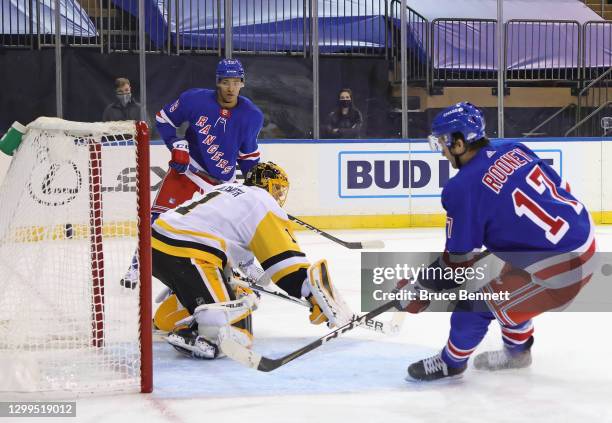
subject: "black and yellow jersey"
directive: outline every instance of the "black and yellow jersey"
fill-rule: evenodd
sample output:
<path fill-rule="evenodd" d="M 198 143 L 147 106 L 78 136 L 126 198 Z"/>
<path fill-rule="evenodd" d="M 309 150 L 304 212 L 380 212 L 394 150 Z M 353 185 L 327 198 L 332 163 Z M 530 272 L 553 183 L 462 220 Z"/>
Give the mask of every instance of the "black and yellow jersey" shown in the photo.
<path fill-rule="evenodd" d="M 267 275 L 284 290 L 299 298 L 301 284 L 306 277 L 306 273 L 309 263 L 295 238 L 287 215 L 268 192 L 262 188 L 234 183 L 219 185 L 205 195 L 198 194 L 191 200 L 160 215 L 153 226 L 152 248 L 173 256 L 191 258 L 208 262 L 222 268 L 230 261 L 233 265 L 251 260 L 254 255 L 261 264 Z"/>

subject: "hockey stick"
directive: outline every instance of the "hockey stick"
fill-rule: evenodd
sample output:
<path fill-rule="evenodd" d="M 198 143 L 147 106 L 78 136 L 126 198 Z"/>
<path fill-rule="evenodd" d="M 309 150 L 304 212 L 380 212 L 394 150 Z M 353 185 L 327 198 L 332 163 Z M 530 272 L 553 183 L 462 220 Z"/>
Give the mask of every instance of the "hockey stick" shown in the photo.
<path fill-rule="evenodd" d="M 352 242 L 342 240 L 333 236 L 332 235 L 317 228 L 291 215 L 288 215 L 289 219 L 302 226 L 326 238 L 347 248 L 352 249 L 374 249 L 383 248 L 386 246 L 382 240 L 372 240 Z"/>
<path fill-rule="evenodd" d="M 400 300 L 395 300 L 384 304 L 366 314 L 354 318 L 346 324 L 303 347 L 277 359 L 266 357 L 254 351 L 248 349 L 231 339 L 226 332 L 220 332 L 220 346 L 222 351 L 229 357 L 248 367 L 256 369 L 260 371 L 267 372 L 274 370 L 336 338 L 360 325 L 364 321 L 370 320 L 386 311 L 394 308 L 401 309 Z M 471 264 L 492 254 L 488 249 L 478 254 Z"/>
<path fill-rule="evenodd" d="M 370 312 L 353 319 L 346 324 L 307 345 L 296 350 L 282 357 L 275 359 L 266 357 L 246 348 L 231 338 L 224 328 L 220 333 L 220 348 L 226 355 L 244 365 L 264 372 L 269 372 L 278 368 L 309 352 L 359 326 L 365 321 L 370 320 L 384 312 L 394 308 L 399 308 L 399 302 L 396 300 L 384 304 L 375 309 Z"/>
<path fill-rule="evenodd" d="M 249 278 L 241 275 L 234 271 L 233 276 L 233 282 L 239 286 L 245 288 L 249 288 L 258 292 L 283 300 L 301 305 L 301 306 L 309 308 L 311 304 L 305 300 L 299 299 L 284 293 L 269 289 L 263 286 L 258 284 Z"/>
<path fill-rule="evenodd" d="M 264 286 L 260 285 L 235 271 L 233 273 L 233 282 L 242 287 L 252 289 L 260 293 L 275 297 L 279 299 L 298 304 L 309 309 L 312 305 L 306 300 L 299 299 L 284 293 L 269 289 Z M 405 317 L 405 313 L 395 313 L 393 317 L 387 321 L 382 321 L 374 319 L 368 319 L 360 324 L 360 328 L 371 330 L 386 335 L 397 335 L 400 331 Z M 358 317 L 355 313 L 352 317 L 353 320 Z"/>

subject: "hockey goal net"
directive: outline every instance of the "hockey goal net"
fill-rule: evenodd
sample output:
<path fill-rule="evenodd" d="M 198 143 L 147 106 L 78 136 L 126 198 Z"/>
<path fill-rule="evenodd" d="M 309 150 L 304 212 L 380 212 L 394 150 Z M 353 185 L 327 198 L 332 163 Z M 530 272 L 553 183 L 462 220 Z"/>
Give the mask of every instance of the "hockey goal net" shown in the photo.
<path fill-rule="evenodd" d="M 28 126 L 0 188 L 0 391 L 22 392 L 61 391 L 82 392 L 135 391 L 150 392 L 152 388 L 151 361 L 151 313 L 149 143 L 147 126 L 142 122 L 77 123 L 53 118 L 39 118 Z M 119 282 L 131 265 L 133 257 L 138 257 L 139 281 L 136 289 L 124 288 Z"/>

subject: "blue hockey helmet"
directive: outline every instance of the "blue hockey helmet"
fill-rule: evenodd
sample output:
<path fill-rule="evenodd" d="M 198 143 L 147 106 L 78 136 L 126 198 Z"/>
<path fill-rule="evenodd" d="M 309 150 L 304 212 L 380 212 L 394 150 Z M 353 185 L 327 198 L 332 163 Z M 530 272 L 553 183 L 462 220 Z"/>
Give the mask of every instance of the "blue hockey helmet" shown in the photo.
<path fill-rule="evenodd" d="M 466 143 L 470 144 L 485 137 L 485 119 L 480 109 L 468 102 L 460 102 L 441 111 L 433 120 L 431 134 L 428 138 L 431 147 L 433 151 L 439 151 L 441 142 L 445 143 L 447 147 L 451 147 L 453 140 L 452 134 L 457 133 L 461 133 Z"/>
<path fill-rule="evenodd" d="M 216 79 L 218 83 L 221 79 L 230 78 L 240 78 L 244 82 L 245 78 L 245 74 L 244 69 L 241 63 L 238 59 L 223 59 L 219 61 L 216 70 Z"/>

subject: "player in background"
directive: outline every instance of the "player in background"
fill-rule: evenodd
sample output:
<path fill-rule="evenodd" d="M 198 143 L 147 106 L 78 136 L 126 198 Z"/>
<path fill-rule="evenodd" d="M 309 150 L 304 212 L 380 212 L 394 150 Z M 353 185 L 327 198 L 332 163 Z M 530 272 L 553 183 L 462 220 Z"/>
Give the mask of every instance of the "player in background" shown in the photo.
<path fill-rule="evenodd" d="M 263 125 L 263 114 L 253 102 L 239 94 L 245 83 L 245 72 L 240 61 L 236 59 L 223 59 L 217 64 L 216 75 L 216 90 L 196 88 L 185 91 L 173 102 L 163 107 L 156 115 L 156 126 L 171 154 L 168 171 L 162 182 L 152 207 L 152 222 L 162 213 L 190 199 L 196 192 L 205 193 L 218 184 L 234 181 L 237 164 L 244 176 L 259 160 L 257 137 Z M 130 269 L 121 281 L 122 286 L 135 288 L 137 276 L 137 263 L 134 259 Z M 189 123 L 184 137 L 177 135 L 177 129 L 185 122 Z"/>
<path fill-rule="evenodd" d="M 252 344 L 251 314 L 253 305 L 236 294 L 226 275 L 231 274 L 231 266 L 257 258 L 265 271 L 264 276 L 294 297 L 305 297 L 311 304 L 310 321 L 315 325 L 329 320 L 310 292 L 307 274 L 310 265 L 294 236 L 287 215 L 282 208 L 288 192 L 289 182 L 283 169 L 271 162 L 255 164 L 246 175 L 244 184 L 231 183 L 220 185 L 160 215 L 152 226 L 153 274 L 175 293 L 178 300 L 192 318 L 191 325 L 175 328 L 166 340 L 179 351 L 195 358 L 213 359 L 219 357 L 218 334 L 222 328 L 227 329 L 233 338 L 247 347 Z M 158 326 L 174 325 L 178 319 L 176 306 L 165 301 L 156 313 L 155 320 Z"/>
<path fill-rule="evenodd" d="M 501 326 L 503 349 L 478 354 L 473 363 L 476 369 L 491 370 L 528 367 L 532 361 L 530 351 L 534 341 L 532 318 L 540 313 L 568 305 L 592 276 L 595 262 L 592 258 L 595 251 L 594 227 L 587 210 L 569 191 L 569 187 L 549 165 L 523 144 L 513 141 L 489 141 L 485 134 L 485 122 L 481 111 L 470 103 L 459 103 L 442 111 L 432 122 L 431 148 L 440 151 L 459 172 L 449 180 L 442 193 L 442 204 L 447 213 L 445 253 L 431 266 L 459 268 L 474 265 L 483 246 L 505 263 L 501 274 L 491 281 L 485 280 L 481 292 L 509 292 L 509 301 L 462 301 L 452 314 L 450 333 L 447 343 L 440 353 L 409 365 L 408 378 L 430 381 L 459 375 L 466 370 L 468 360 L 485 335 L 491 321 L 496 320 Z M 432 279 L 421 279 L 407 289 L 437 291 L 456 288 L 457 283 Z M 419 312 L 425 304 L 415 301 L 401 304 L 409 311 Z"/>

